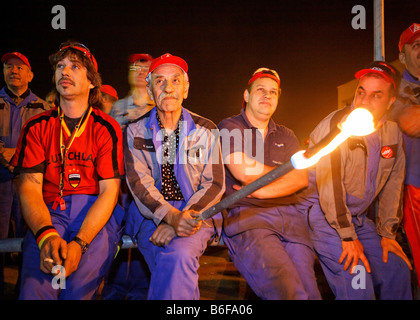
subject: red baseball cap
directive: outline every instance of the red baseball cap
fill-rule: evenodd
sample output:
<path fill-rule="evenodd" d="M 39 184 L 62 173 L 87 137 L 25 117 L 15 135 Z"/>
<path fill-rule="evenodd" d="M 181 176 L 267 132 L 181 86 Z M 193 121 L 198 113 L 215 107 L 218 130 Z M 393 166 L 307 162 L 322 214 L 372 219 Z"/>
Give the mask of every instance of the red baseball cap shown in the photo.
<path fill-rule="evenodd" d="M 104 84 L 106 85 L 102 85 L 100 91 L 104 93 L 108 94 L 118 100 L 119 99 L 118 96 L 116 89 L 115 90 L 112 86 L 108 85 Z"/>
<path fill-rule="evenodd" d="M 135 63 L 135 62 L 140 60 L 151 61 L 153 60 L 153 57 L 149 54 L 143 53 L 139 53 L 141 54 L 133 54 L 129 55 L 128 60 L 129 63 L 131 64 Z"/>
<path fill-rule="evenodd" d="M 380 61 L 375 61 L 367 68 L 358 71 L 355 75 L 356 79 L 360 79 L 363 76 L 370 73 L 373 73 L 381 75 L 385 80 L 393 84 L 394 89 L 396 89 L 397 80 L 398 74 L 397 76 L 397 72 L 390 64 Z"/>
<path fill-rule="evenodd" d="M 69 42 L 62 43 L 59 48 L 59 51 L 62 52 L 71 48 L 72 49 L 77 50 L 84 54 L 91 61 L 97 73 L 98 71 L 98 64 L 95 58 L 88 48 L 83 44 L 81 43 L 73 42 L 69 41 Z"/>
<path fill-rule="evenodd" d="M 2 56 L 1 61 L 3 63 L 7 62 L 7 60 L 14 57 L 20 59 L 24 64 L 28 66 L 31 71 L 31 67 L 29 62 L 27 58 L 27 57 L 22 54 L 18 52 L 10 52 L 12 53 L 7 53 Z"/>
<path fill-rule="evenodd" d="M 252 77 L 251 78 L 248 83 L 248 85 L 250 85 L 259 78 L 263 77 L 267 77 L 273 79 L 278 85 L 280 88 L 280 78 L 278 74 L 275 70 L 273 70 L 266 68 L 259 68 L 254 72 Z"/>
<path fill-rule="evenodd" d="M 167 53 L 153 60 L 150 66 L 149 71 L 146 78 L 147 79 L 152 72 L 158 67 L 162 65 L 169 64 L 175 65 L 182 69 L 185 73 L 187 76 L 187 80 L 188 78 L 188 73 L 187 75 L 188 70 L 188 66 L 185 60 L 179 57 Z"/>
<path fill-rule="evenodd" d="M 420 37 L 420 24 L 416 23 L 414 23 L 402 33 L 400 37 L 399 44 L 399 51 L 401 52 L 405 44 L 409 44 L 413 42 L 419 35 Z"/>

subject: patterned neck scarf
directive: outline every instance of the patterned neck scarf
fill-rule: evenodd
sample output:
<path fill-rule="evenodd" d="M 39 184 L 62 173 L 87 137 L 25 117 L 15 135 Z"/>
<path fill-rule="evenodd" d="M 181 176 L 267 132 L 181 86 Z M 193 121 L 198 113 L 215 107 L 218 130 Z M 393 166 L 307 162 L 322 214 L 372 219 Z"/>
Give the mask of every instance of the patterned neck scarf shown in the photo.
<path fill-rule="evenodd" d="M 174 169 L 174 165 L 177 151 L 179 143 L 179 137 L 183 120 L 183 116 L 182 113 L 177 125 L 177 127 L 172 133 L 168 133 L 162 124 L 158 114 L 156 112 L 159 126 L 161 130 L 163 138 L 162 151 L 162 187 L 161 192 L 164 197 L 165 201 L 180 201 L 185 200 L 183 196 L 178 183 L 175 176 Z"/>

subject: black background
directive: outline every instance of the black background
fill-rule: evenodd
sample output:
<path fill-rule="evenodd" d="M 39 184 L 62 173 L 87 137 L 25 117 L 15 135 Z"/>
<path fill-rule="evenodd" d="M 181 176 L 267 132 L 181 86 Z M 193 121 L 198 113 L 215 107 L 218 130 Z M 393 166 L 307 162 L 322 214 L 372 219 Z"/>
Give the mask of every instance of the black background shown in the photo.
<path fill-rule="evenodd" d="M 52 71 L 47 57 L 58 49 L 59 44 L 70 38 L 86 44 L 97 59 L 104 84 L 110 84 L 116 88 L 120 97 L 124 97 L 129 89 L 127 81 L 127 56 L 132 53 L 149 53 L 156 57 L 168 52 L 182 57 L 189 63 L 190 95 L 184 103 L 185 107 L 210 119 L 217 123 L 224 118 L 240 112 L 243 92 L 253 71 L 262 66 L 277 70 L 281 78 L 282 95 L 274 119 L 294 130 L 301 141 L 306 138 L 320 120 L 337 107 L 337 86 L 353 79 L 355 71 L 369 64 L 373 59 L 373 0 L 341 1 L 337 0 L 217 1 L 150 1 L 11 1 L 2 3 L 0 23 L 2 38 L 0 46 L 0 54 L 13 51 L 21 52 L 29 58 L 35 76 L 29 87 L 43 99 L 51 87 Z M 387 62 L 398 58 L 398 42 L 400 34 L 414 22 L 420 23 L 420 0 L 385 0 L 385 52 Z M 54 5 L 63 5 L 66 11 L 66 30 L 54 30 L 50 24 L 55 15 L 51 11 Z M 366 29 L 353 30 L 351 21 L 356 16 L 350 12 L 355 5 L 363 5 L 366 10 Z M 2 76 L 0 84 L 5 85 Z"/>

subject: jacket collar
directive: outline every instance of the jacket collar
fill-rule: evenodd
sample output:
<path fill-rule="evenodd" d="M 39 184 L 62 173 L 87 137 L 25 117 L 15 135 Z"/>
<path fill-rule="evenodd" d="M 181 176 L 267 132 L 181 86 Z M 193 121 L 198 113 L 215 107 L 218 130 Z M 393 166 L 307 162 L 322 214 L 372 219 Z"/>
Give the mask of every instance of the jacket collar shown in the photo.
<path fill-rule="evenodd" d="M 181 136 L 186 136 L 190 135 L 192 131 L 193 131 L 197 128 L 195 123 L 188 110 L 182 107 L 182 112 L 184 124 L 182 128 Z M 150 112 L 149 118 L 146 124 L 146 127 L 157 132 L 161 129 L 160 128 L 157 119 L 157 107 L 154 107 Z"/>
<path fill-rule="evenodd" d="M 0 91 L 0 98 L 2 98 L 6 101 L 15 105 L 13 98 L 17 96 L 12 93 L 7 87 L 8 86 L 4 86 Z M 26 92 L 19 97 L 23 98 L 22 102 L 20 103 L 21 105 L 24 100 L 26 104 L 32 101 L 36 101 L 37 100 L 37 96 L 28 88 Z M 10 93 L 11 95 L 8 94 Z"/>

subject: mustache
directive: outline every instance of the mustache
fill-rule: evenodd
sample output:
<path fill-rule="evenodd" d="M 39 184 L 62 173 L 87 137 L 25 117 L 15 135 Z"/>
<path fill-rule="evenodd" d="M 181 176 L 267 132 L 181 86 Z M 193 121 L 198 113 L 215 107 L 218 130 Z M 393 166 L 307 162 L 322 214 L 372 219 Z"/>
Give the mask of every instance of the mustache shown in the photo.
<path fill-rule="evenodd" d="M 170 94 L 162 93 L 161 94 L 159 97 L 160 101 L 161 100 L 168 98 L 172 98 L 177 99 L 179 98 L 177 94 L 173 93 Z"/>
<path fill-rule="evenodd" d="M 75 84 L 74 81 L 73 82 L 70 78 L 66 77 L 63 77 L 58 81 L 59 85 L 62 81 L 66 81 L 70 82 L 71 85 L 74 85 Z"/>

